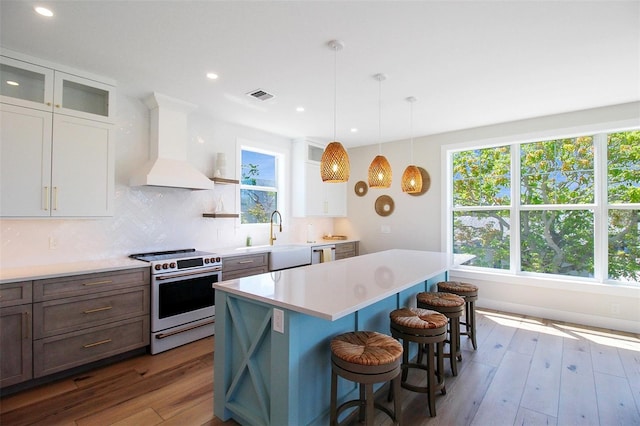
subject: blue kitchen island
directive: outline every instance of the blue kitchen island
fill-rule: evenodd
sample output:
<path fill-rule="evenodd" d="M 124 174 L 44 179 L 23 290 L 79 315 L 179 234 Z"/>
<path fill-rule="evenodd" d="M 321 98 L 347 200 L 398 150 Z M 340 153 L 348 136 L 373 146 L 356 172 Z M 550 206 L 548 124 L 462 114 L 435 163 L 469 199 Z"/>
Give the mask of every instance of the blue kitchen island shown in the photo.
<path fill-rule="evenodd" d="M 389 334 L 389 312 L 399 307 L 415 305 L 415 293 L 429 290 L 434 283 L 446 279 L 448 269 L 469 259 L 470 257 L 433 252 L 394 249 L 336 261 L 263 274 L 216 283 L 216 328 L 214 362 L 214 415 L 223 420 L 233 419 L 246 425 L 328 425 L 331 369 L 329 342 L 337 334 L 357 330 L 371 330 Z M 357 388 L 355 384 L 340 379 L 338 391 L 339 402 L 357 397 Z"/>

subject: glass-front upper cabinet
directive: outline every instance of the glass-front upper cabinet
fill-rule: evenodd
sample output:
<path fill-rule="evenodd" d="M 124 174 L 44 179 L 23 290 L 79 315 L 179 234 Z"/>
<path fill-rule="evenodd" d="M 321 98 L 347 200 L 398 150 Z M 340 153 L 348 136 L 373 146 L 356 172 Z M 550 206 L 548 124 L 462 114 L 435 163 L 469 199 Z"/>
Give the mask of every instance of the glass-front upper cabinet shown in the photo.
<path fill-rule="evenodd" d="M 114 113 L 114 86 L 100 82 L 25 62 L 2 56 L 0 60 L 0 102 L 54 112 L 77 117 L 109 122 Z"/>
<path fill-rule="evenodd" d="M 53 107 L 53 88 L 54 70 L 24 62 L 1 56 L 0 61 L 0 102 L 48 111 L 51 111 Z"/>

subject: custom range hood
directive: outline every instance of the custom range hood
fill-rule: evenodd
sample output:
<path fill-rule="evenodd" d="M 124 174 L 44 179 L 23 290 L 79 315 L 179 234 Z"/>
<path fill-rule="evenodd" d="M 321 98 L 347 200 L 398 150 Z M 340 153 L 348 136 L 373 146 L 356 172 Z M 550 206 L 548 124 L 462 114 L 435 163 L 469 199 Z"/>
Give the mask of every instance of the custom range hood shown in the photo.
<path fill-rule="evenodd" d="M 215 183 L 187 162 L 188 124 L 187 119 L 188 113 L 195 109 L 195 105 L 154 92 L 145 102 L 150 109 L 150 142 L 149 161 L 130 178 L 130 186 L 157 186 L 183 188 L 192 190 L 213 189 Z"/>

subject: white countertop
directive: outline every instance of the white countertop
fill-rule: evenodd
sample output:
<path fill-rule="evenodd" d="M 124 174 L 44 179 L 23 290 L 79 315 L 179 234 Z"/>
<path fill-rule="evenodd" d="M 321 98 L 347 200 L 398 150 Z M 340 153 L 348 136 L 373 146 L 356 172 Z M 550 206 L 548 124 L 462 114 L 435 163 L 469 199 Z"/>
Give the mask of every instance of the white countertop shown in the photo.
<path fill-rule="evenodd" d="M 4 283 L 40 279 L 53 278 L 90 273 L 95 273 L 129 269 L 144 267 L 149 267 L 149 263 L 125 257 L 108 259 L 55 264 L 6 268 L 0 269 L 0 283 Z"/>
<path fill-rule="evenodd" d="M 356 239 L 338 240 L 323 240 L 325 239 L 309 243 L 281 243 L 277 242 L 273 245 L 244 246 L 242 247 L 217 248 L 206 250 L 222 257 L 230 257 L 251 254 L 269 252 L 282 246 L 303 246 L 314 247 L 339 244 L 344 243 L 356 242 L 360 241 Z"/>
<path fill-rule="evenodd" d="M 473 258 L 467 255 L 451 255 L 443 253 L 411 250 L 394 249 L 331 262 L 312 265 L 225 281 L 213 285 L 215 289 L 287 309 L 333 321 L 338 319 L 446 271 L 452 267 Z"/>

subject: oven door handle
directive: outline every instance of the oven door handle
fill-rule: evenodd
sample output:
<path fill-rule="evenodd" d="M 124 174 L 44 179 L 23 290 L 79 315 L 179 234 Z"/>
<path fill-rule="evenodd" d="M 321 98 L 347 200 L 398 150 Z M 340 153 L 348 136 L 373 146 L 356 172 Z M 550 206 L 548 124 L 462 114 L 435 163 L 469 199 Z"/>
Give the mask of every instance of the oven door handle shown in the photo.
<path fill-rule="evenodd" d="M 201 270 L 176 274 L 172 274 L 169 276 L 155 276 L 155 280 L 159 281 L 176 279 L 177 278 L 192 276 L 197 275 L 202 275 L 214 272 L 219 272 L 223 269 L 220 267 L 207 270 Z"/>

